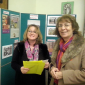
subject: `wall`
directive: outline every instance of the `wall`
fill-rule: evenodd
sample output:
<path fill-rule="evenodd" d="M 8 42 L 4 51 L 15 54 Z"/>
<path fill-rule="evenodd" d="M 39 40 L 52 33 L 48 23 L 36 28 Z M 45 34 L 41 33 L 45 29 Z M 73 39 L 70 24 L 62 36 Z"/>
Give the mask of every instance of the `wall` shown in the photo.
<path fill-rule="evenodd" d="M 36 13 L 39 14 L 37 13 L 42 14 L 61 14 L 61 3 L 63 2 L 67 2 L 67 0 L 46 0 L 40 1 L 42 0 L 36 0 Z M 79 25 L 80 28 L 79 29 L 82 33 L 83 35 L 84 21 L 84 14 L 85 10 L 84 12 L 84 7 L 85 3 L 84 5 L 84 0 L 68 0 L 68 2 L 73 1 L 74 1 L 74 9 L 73 13 L 77 15 L 77 21 Z"/>
<path fill-rule="evenodd" d="M 36 7 L 36 0 L 9 0 L 8 5 L 8 9 L 14 11 L 24 13 L 35 13 Z"/>
<path fill-rule="evenodd" d="M 25 0 L 26 1 L 22 0 L 9 0 L 8 7 L 9 10 L 11 10 L 23 13 L 29 13 L 44 14 L 61 14 L 61 3 L 63 2 L 67 2 L 68 1 L 67 0 Z M 70 1 L 74 1 L 74 12 L 73 13 L 77 15 L 77 21 L 80 27 L 79 29 L 82 33 L 83 35 L 84 21 L 84 0 L 68 0 L 69 3 Z"/>

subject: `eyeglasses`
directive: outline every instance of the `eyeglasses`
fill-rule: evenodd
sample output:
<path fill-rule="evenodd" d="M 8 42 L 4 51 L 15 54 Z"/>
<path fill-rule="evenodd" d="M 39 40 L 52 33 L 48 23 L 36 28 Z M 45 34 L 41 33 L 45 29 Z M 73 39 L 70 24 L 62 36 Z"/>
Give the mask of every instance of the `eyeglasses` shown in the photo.
<path fill-rule="evenodd" d="M 60 24 L 59 23 L 58 28 L 62 28 L 63 26 L 67 28 L 68 27 L 72 25 L 68 23 L 65 24 Z"/>
<path fill-rule="evenodd" d="M 29 31 L 27 32 L 37 34 L 37 32 L 35 31 Z"/>

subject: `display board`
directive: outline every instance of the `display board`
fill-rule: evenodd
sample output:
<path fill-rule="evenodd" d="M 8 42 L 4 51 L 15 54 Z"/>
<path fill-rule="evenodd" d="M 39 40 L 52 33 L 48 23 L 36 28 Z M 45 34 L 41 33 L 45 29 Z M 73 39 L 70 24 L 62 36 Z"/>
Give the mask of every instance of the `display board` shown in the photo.
<path fill-rule="evenodd" d="M 46 43 L 48 47 L 48 50 L 51 57 L 52 53 L 55 42 L 58 38 L 55 34 L 54 36 L 54 32 L 56 28 L 56 25 L 57 19 L 61 16 L 63 15 L 59 15 L 53 14 L 55 15 L 49 14 L 51 15 L 47 15 L 47 17 L 46 22 L 47 20 L 46 29 Z"/>
<path fill-rule="evenodd" d="M 55 15 L 49 14 L 51 15 L 47 15 L 47 19 L 46 20 L 47 22 L 46 27 L 46 31 L 45 29 L 46 33 L 46 43 L 48 47 L 48 50 L 51 57 L 54 46 L 55 42 L 58 38 L 57 35 L 54 34 L 54 32 L 56 28 L 57 19 L 63 15 L 61 14 L 57 15 L 59 14 L 53 14 Z M 75 14 L 71 14 L 75 17 L 77 16 Z"/>
<path fill-rule="evenodd" d="M 30 24 L 34 24 L 39 26 L 41 32 L 43 37 L 42 43 L 46 43 L 48 46 L 48 48 L 52 48 L 52 49 L 48 50 L 50 51 L 49 53 L 51 52 L 52 53 L 53 45 L 54 45 L 55 40 L 56 40 L 59 38 L 52 33 L 54 32 L 56 25 L 56 21 L 58 17 L 63 16 L 61 15 L 51 15 L 39 14 L 35 14 L 21 13 L 8 10 L 2 9 L 0 9 L 0 85 L 14 85 L 15 72 L 11 67 L 11 63 L 13 52 L 16 46 L 17 42 L 22 41 L 23 39 L 23 35 L 25 31 Z M 77 16 L 75 15 L 74 15 L 75 17 Z"/>
<path fill-rule="evenodd" d="M 14 83 L 14 77 L 13 77 L 15 74 L 14 70 L 11 68 L 11 63 L 14 47 L 14 43 L 18 42 L 19 41 L 20 33 L 19 35 L 20 27 L 20 13 L 8 10 L 2 9 L 0 9 L 0 21 L 1 19 L 0 23 L 1 21 L 0 25 L 1 23 L 0 27 L 1 25 L 0 30 L 0 37 L 1 41 L 0 39 L 1 46 L 0 44 L 0 52 L 1 50 L 0 54 L 0 58 L 1 64 L 0 63 L 1 67 L 0 65 L 1 69 L 0 67 L 1 73 L 0 74 L 1 74 L 0 78 L 1 76 L 0 82 L 1 80 L 0 85 L 13 85 Z"/>

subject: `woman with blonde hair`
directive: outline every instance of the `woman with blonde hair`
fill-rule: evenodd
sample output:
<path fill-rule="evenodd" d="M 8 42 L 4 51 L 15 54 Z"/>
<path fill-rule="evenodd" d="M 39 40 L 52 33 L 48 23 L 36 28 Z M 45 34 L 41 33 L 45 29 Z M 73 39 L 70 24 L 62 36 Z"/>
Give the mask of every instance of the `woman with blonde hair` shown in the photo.
<path fill-rule="evenodd" d="M 18 43 L 18 44 L 14 51 L 12 60 L 11 64 L 12 68 L 16 71 L 15 80 L 15 85 L 45 85 L 45 69 L 47 69 L 49 67 L 50 58 L 48 50 L 46 44 L 42 44 L 42 35 L 38 26 L 33 24 L 31 25 L 29 25 L 25 32 L 23 36 L 23 41 Z M 44 69 L 41 75 L 35 74 L 25 74 L 30 70 L 29 68 L 25 68 L 23 65 L 23 61 L 36 61 L 41 60 L 45 60 L 48 59 L 49 61 L 46 63 L 45 64 Z"/>

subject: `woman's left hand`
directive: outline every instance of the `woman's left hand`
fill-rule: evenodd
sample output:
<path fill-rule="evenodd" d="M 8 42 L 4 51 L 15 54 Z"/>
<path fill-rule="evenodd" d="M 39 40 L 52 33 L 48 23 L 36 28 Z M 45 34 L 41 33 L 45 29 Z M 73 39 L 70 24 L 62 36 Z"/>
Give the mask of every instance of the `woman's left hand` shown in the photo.
<path fill-rule="evenodd" d="M 60 72 L 55 72 L 56 77 L 54 78 L 57 79 L 62 79 L 63 77 L 63 76 L 62 72 L 58 71 Z"/>
<path fill-rule="evenodd" d="M 49 66 L 49 62 L 46 62 L 44 68 L 48 68 Z"/>

